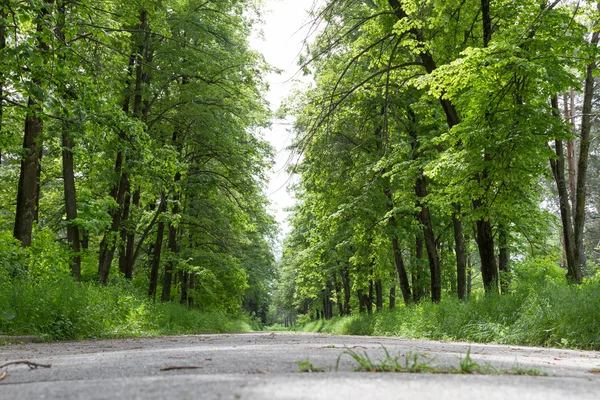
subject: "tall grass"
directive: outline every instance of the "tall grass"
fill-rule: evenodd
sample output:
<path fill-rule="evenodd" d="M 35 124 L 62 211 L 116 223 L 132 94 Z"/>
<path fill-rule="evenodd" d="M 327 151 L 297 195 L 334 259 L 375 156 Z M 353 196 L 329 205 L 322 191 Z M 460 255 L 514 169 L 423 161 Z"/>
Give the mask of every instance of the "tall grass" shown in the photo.
<path fill-rule="evenodd" d="M 600 280 L 594 280 L 579 286 L 571 286 L 548 280 L 541 288 L 523 287 L 509 295 L 479 295 L 464 303 L 448 297 L 438 304 L 424 303 L 382 312 L 371 315 L 363 314 L 310 322 L 298 328 L 302 331 L 323 332 L 338 334 L 396 336 L 408 338 L 421 338 L 521 345 L 544 346 L 600 350 Z"/>
<path fill-rule="evenodd" d="M 232 332 L 247 332 L 259 328 L 247 317 L 202 312 L 171 303 L 164 304 L 160 303 L 154 304 L 127 282 L 119 280 L 107 286 L 101 286 L 95 283 L 87 282 L 77 283 L 68 277 L 61 277 L 54 279 L 34 280 L 26 278 L 17 278 L 0 282 L 0 334 L 9 335 L 35 335 L 44 340 L 56 340 L 185 334 Z"/>

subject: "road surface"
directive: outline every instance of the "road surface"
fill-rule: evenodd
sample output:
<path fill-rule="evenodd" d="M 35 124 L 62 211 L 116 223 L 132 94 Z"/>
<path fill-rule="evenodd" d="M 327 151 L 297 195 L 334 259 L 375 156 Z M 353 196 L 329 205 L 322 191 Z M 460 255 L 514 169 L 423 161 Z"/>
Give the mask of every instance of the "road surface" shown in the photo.
<path fill-rule="evenodd" d="M 27 361 L 33 364 L 12 364 L 0 369 L 0 394 L 0 399 L 259 399 L 476 399 L 480 400 L 507 399 L 600 399 L 600 352 L 411 340 L 392 338 L 280 333 L 266 333 L 206 335 L 10 345 L 0 347 L 0 365 L 15 361 Z M 456 369 L 469 351 L 472 361 L 497 372 L 492 374 L 389 373 L 355 372 L 358 363 L 348 354 L 349 349 L 376 362 L 384 357 L 386 350 L 404 366 L 407 355 L 411 361 L 417 354 L 419 360 L 438 370 Z M 523 370 L 536 371 L 547 376 L 506 375 L 502 371 L 518 372 Z M 306 369 L 323 369 L 325 372 L 302 372 L 299 363 Z"/>

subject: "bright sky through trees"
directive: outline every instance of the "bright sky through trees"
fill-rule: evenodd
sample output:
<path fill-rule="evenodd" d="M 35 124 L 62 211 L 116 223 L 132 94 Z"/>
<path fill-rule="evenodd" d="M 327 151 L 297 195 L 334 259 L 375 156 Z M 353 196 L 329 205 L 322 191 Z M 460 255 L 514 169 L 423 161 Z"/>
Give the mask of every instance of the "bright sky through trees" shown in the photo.
<path fill-rule="evenodd" d="M 308 20 L 307 13 L 312 7 L 312 1 L 276 0 L 267 0 L 264 5 L 263 19 L 264 23 L 260 28 L 260 32 L 251 39 L 251 46 L 262 53 L 269 64 L 281 70 L 281 74 L 270 74 L 267 79 L 270 88 L 267 99 L 275 112 L 296 81 L 303 78 L 298 68 L 297 61 L 307 34 L 306 24 Z M 290 207 L 294 201 L 286 189 L 290 182 L 290 177 L 286 170 L 287 164 L 290 154 L 286 149 L 291 143 L 291 135 L 290 130 L 293 119 L 274 120 L 271 128 L 264 131 L 265 137 L 274 147 L 276 151 L 276 163 L 273 169 L 268 189 L 269 198 L 283 236 L 288 230 L 286 207 Z"/>

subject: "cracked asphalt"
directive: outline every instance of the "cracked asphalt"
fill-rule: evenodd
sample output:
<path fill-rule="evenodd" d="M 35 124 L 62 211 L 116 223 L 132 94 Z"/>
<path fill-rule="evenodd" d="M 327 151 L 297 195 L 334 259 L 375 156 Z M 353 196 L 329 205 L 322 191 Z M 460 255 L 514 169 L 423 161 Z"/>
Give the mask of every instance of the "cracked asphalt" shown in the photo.
<path fill-rule="evenodd" d="M 122 339 L 12 345 L 0 346 L 0 365 L 13 361 L 27 361 L 39 364 L 51 364 L 50 368 L 31 368 L 24 363 L 0 368 L 0 378 L 5 371 L 5 377 L 0 380 L 0 399 L 334 399 L 338 398 L 351 399 L 482 399 L 600 399 L 600 352 L 411 340 L 396 338 L 323 335 L 261 332 L 246 334 L 200 335 L 154 338 Z M 418 355 L 419 361 L 439 369 L 457 368 L 468 352 L 473 361 L 497 372 L 493 374 L 386 373 L 354 372 L 358 365 L 349 354 L 349 349 L 376 362 L 384 357 L 386 350 L 402 364 Z M 324 369 L 323 373 L 300 372 L 299 363 L 308 361 L 312 367 Z M 536 371 L 544 376 L 509 375 L 501 373 L 508 370 L 514 372 L 520 370 Z"/>

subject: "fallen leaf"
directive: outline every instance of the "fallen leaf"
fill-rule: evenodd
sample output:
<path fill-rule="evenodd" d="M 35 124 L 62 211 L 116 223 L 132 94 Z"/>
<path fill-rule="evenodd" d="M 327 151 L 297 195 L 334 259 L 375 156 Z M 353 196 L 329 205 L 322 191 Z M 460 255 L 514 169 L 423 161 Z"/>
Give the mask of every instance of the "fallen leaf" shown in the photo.
<path fill-rule="evenodd" d="M 6 379 L 7 373 L 6 371 L 0 374 L 0 380 L 3 380 L 5 377 Z"/>

